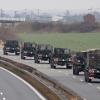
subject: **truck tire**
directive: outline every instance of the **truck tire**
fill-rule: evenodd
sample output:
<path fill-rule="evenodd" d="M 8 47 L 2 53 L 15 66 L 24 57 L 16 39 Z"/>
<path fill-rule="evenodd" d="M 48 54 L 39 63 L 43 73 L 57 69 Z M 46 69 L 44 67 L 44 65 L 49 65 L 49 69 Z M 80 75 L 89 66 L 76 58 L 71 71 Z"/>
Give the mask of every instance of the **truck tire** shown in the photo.
<path fill-rule="evenodd" d="M 25 57 L 21 54 L 21 59 L 24 59 L 25 61 Z"/>
<path fill-rule="evenodd" d="M 66 69 L 72 69 L 72 66 L 68 66 L 70 65 L 68 64 L 66 65 Z"/>
<path fill-rule="evenodd" d="M 34 61 L 35 63 L 39 63 L 37 56 L 36 58 L 35 56 Z"/>
<path fill-rule="evenodd" d="M 91 82 L 92 80 L 91 78 L 90 80 L 88 75 L 85 75 L 85 82 Z"/>
<path fill-rule="evenodd" d="M 51 61 L 49 58 L 49 63 L 50 65 Z"/>
<path fill-rule="evenodd" d="M 54 67 L 54 62 L 52 60 L 51 62 L 51 68 L 55 69 L 56 67 L 55 65 Z"/>
<path fill-rule="evenodd" d="M 75 75 L 75 69 L 73 69 L 73 75 Z"/>
<path fill-rule="evenodd" d="M 8 55 L 8 53 L 4 51 L 3 53 L 4 55 Z"/>
<path fill-rule="evenodd" d="M 79 72 L 77 68 L 75 68 L 75 75 L 79 75 Z"/>
<path fill-rule="evenodd" d="M 15 55 L 19 55 L 21 54 L 16 52 Z"/>
<path fill-rule="evenodd" d="M 56 66 L 52 65 L 51 64 L 51 68 L 56 69 Z"/>

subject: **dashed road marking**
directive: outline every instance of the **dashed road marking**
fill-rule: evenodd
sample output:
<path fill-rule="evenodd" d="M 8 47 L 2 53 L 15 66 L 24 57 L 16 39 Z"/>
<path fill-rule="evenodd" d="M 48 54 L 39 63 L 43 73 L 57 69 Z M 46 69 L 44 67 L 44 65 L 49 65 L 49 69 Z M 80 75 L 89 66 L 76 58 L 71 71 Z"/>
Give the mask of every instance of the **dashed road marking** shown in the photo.
<path fill-rule="evenodd" d="M 79 80 L 82 82 L 85 80 L 81 79 Z"/>
<path fill-rule="evenodd" d="M 91 83 L 88 83 L 88 85 L 93 86 Z"/>
<path fill-rule="evenodd" d="M 64 74 L 67 76 L 70 74 L 66 73 Z"/>
<path fill-rule="evenodd" d="M 0 95 L 3 95 L 3 92 L 0 92 Z"/>
<path fill-rule="evenodd" d="M 75 79 L 76 77 L 77 76 L 73 76 L 71 77 Z"/>
<path fill-rule="evenodd" d="M 96 87 L 96 88 L 100 90 L 100 87 Z"/>
<path fill-rule="evenodd" d="M 9 73 L 21 81 L 25 84 L 33 91 L 39 96 L 41 100 L 46 100 L 46 98 L 42 95 L 33 87 L 27 82 L 15 74 L 9 71 L 8 70 L 1 67 L 0 68 L 1 69 Z M 3 99 L 4 100 L 6 100 L 5 96 Z"/>
<path fill-rule="evenodd" d="M 62 71 L 57 71 L 60 72 Z"/>
<path fill-rule="evenodd" d="M 54 69 L 49 69 L 52 70 L 56 70 Z"/>
<path fill-rule="evenodd" d="M 38 66 L 41 66 L 39 63 Z"/>
<path fill-rule="evenodd" d="M 2 100 L 6 100 L 5 96 L 4 98 L 3 96 Z"/>
<path fill-rule="evenodd" d="M 83 98 L 83 100 L 88 100 L 85 98 Z"/>

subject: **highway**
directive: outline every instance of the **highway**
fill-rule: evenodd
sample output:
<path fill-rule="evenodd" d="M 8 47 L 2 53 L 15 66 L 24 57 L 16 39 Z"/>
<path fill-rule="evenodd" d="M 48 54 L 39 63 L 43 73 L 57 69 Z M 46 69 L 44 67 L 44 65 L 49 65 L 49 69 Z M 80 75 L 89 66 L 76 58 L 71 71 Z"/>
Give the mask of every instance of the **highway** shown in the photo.
<path fill-rule="evenodd" d="M 49 64 L 41 63 L 43 64 L 36 64 L 35 65 L 34 60 L 22 60 L 21 61 L 20 56 L 8 55 L 7 56 L 3 55 L 2 50 L 0 52 L 1 57 L 2 56 L 8 58 L 21 63 L 29 65 L 35 68 L 43 73 L 44 73 L 49 76 L 53 78 L 59 82 L 60 83 L 74 91 L 84 99 L 82 100 L 100 100 L 100 80 L 95 79 L 92 83 L 88 83 L 84 82 L 84 73 L 80 73 L 80 75 L 78 76 L 73 75 L 72 72 L 72 68 L 71 70 L 69 69 L 51 69 Z"/>
<path fill-rule="evenodd" d="M 4 69 L 3 70 L 0 66 L 0 100 L 44 100 L 46 99 L 42 99 L 40 95 L 34 88 L 30 87 L 30 85 L 28 84 L 20 78 L 19 77 Z"/>

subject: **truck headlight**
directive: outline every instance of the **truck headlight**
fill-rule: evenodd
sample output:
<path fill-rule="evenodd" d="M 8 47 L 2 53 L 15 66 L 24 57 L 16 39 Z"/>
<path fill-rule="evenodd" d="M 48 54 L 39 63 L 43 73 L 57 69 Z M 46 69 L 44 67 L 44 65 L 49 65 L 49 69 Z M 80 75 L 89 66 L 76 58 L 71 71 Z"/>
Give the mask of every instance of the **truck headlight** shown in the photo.
<path fill-rule="evenodd" d="M 65 61 L 63 58 L 62 61 Z"/>
<path fill-rule="evenodd" d="M 18 50 L 21 50 L 19 49 L 21 48 L 17 47 Z"/>
<path fill-rule="evenodd" d="M 6 49 L 10 49 L 8 46 Z"/>
<path fill-rule="evenodd" d="M 76 62 L 80 63 L 80 60 L 79 60 Z"/>
<path fill-rule="evenodd" d="M 24 51 L 24 53 L 27 53 L 27 51 Z"/>

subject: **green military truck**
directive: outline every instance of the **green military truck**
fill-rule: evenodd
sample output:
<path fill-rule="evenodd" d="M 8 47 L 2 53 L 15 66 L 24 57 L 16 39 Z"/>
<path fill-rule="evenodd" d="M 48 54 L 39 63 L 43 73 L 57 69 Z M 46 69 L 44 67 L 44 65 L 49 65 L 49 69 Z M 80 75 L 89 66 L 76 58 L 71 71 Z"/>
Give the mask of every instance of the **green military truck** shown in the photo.
<path fill-rule="evenodd" d="M 40 63 L 42 61 L 48 61 L 50 64 L 50 58 L 53 48 L 54 47 L 48 44 L 37 44 L 36 48 L 35 57 L 34 56 L 35 63 Z"/>
<path fill-rule="evenodd" d="M 54 49 L 51 56 L 51 64 L 50 62 L 51 68 L 56 68 L 58 64 L 59 65 L 62 66 L 66 66 L 67 69 L 71 69 L 72 67 L 71 60 L 71 56 L 70 49 L 64 48 L 54 48 Z"/>
<path fill-rule="evenodd" d="M 85 70 L 84 77 L 85 75 L 85 80 L 86 82 L 90 82 L 95 78 L 100 79 L 100 49 L 95 49 L 93 50 L 88 50 L 87 55 L 87 64 Z"/>
<path fill-rule="evenodd" d="M 6 40 L 4 44 L 3 53 L 4 55 L 8 55 L 8 53 L 15 53 L 15 55 L 20 55 L 20 46 L 18 41 L 16 40 Z"/>
<path fill-rule="evenodd" d="M 21 51 L 21 59 L 26 59 L 28 57 L 32 57 L 30 58 L 34 57 L 35 53 L 36 48 L 35 50 L 36 44 L 37 43 L 25 42 L 24 43 L 22 46 Z"/>
<path fill-rule="evenodd" d="M 77 52 L 73 58 L 73 75 L 79 75 L 79 72 L 84 72 L 86 64 L 87 54 L 87 52 L 85 51 L 81 51 L 83 52 Z"/>

